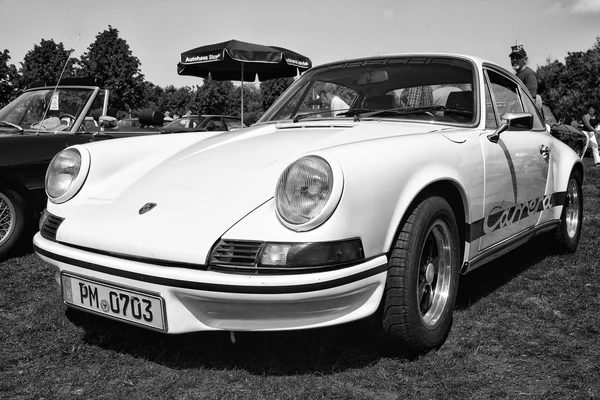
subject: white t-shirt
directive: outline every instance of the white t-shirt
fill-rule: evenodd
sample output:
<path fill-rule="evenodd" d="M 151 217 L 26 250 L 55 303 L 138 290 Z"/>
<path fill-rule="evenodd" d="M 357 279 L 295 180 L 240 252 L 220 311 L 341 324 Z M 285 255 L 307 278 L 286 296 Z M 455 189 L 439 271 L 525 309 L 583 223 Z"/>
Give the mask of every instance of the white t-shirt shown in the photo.
<path fill-rule="evenodd" d="M 333 112 L 333 115 L 336 116 L 342 112 L 346 111 L 350 108 L 348 104 L 339 97 L 336 94 L 332 99 L 331 101 L 330 108 L 332 111 L 335 110 L 340 110 L 336 112 Z"/>

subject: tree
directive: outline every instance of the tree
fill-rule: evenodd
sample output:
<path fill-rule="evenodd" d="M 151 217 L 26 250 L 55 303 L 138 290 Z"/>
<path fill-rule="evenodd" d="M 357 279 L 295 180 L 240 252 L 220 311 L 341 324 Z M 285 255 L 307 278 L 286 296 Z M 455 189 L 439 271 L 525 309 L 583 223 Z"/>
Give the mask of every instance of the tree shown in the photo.
<path fill-rule="evenodd" d="M 99 85 L 111 90 L 111 107 L 121 112 L 139 108 L 145 103 L 144 96 L 146 87 L 144 81 L 144 76 L 141 72 L 141 64 L 138 58 L 133 56 L 129 46 L 125 40 L 119 37 L 118 30 L 109 25 L 108 29 L 98 34 L 94 43 L 89 46 L 87 52 L 82 55 L 80 63 L 81 67 L 80 74 L 84 76 L 93 76 Z"/>
<path fill-rule="evenodd" d="M 35 45 L 25 56 L 19 71 L 20 77 L 18 80 L 18 88 L 23 89 L 35 82 L 42 82 L 46 84 L 56 84 L 64 71 L 63 78 L 73 76 L 74 72 L 74 66 L 77 62 L 77 58 L 70 58 L 71 50 L 65 49 L 63 43 L 55 43 L 53 39 L 48 40 L 42 39 L 39 45 Z"/>
<path fill-rule="evenodd" d="M 569 52 L 563 64 L 556 60 L 546 60 L 546 65 L 537 68 L 537 75 L 544 83 L 545 89 L 541 94 L 543 99 L 553 110 L 555 115 L 559 117 L 580 119 L 587 110 L 587 104 L 600 105 L 600 93 L 598 89 L 600 85 L 600 37 L 597 37 L 594 46 L 585 52 Z"/>
<path fill-rule="evenodd" d="M 235 101 L 231 96 L 234 87 L 232 81 L 215 81 L 210 78 L 204 79 L 204 83 L 198 90 L 195 97 L 192 108 L 198 110 L 198 114 L 228 114 L 233 108 Z M 234 115 L 239 115 L 239 102 L 238 105 L 238 112 Z"/>
<path fill-rule="evenodd" d="M 247 83 L 243 85 L 244 107 L 244 122 L 248 125 L 254 124 L 264 112 L 262 105 L 262 100 L 261 93 L 255 85 L 251 83 Z M 235 87 L 231 95 L 232 102 L 231 103 L 231 108 L 227 111 L 227 115 L 240 116 L 241 112 L 241 94 L 242 86 Z"/>
<path fill-rule="evenodd" d="M 15 96 L 18 74 L 16 67 L 12 64 L 7 64 L 11 58 L 8 50 L 5 49 L 0 55 L 0 108 L 9 103 Z"/>
<path fill-rule="evenodd" d="M 176 88 L 172 85 L 165 87 L 162 97 L 158 104 L 158 110 L 164 112 L 169 110 L 172 114 L 181 116 L 186 113 L 188 109 L 193 108 L 192 106 L 194 98 L 194 94 L 191 88 L 186 86 L 184 87 Z"/>
<path fill-rule="evenodd" d="M 274 79 L 265 81 L 260 83 L 261 104 L 264 113 L 275 101 L 293 82 L 293 78 L 281 78 L 279 79 Z"/>

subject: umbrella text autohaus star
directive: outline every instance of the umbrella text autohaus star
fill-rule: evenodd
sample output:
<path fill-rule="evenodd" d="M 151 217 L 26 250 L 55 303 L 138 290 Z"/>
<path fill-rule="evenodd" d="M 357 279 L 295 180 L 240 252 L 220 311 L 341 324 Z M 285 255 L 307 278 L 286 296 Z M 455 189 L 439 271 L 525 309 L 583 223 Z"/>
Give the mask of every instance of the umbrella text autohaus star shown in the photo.
<path fill-rule="evenodd" d="M 254 82 L 257 76 L 260 81 L 288 77 L 292 77 L 310 68 L 312 64 L 310 59 L 297 53 L 280 47 L 259 45 L 235 40 L 231 40 L 224 42 L 200 47 L 181 53 L 181 60 L 178 64 L 178 74 L 208 78 L 209 74 L 213 80 L 221 81 L 232 80 L 241 80 L 242 84 L 241 109 L 241 119 L 243 124 L 243 82 Z"/>

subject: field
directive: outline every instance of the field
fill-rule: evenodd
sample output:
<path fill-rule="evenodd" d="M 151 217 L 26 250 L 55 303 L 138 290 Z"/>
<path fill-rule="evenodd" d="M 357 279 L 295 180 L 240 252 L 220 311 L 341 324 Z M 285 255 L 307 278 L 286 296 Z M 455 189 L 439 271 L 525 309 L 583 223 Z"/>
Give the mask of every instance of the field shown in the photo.
<path fill-rule="evenodd" d="M 600 398 L 600 230 L 600 168 L 594 168 L 591 158 L 586 158 L 586 175 L 584 183 L 584 223 L 582 240 L 576 254 L 556 255 L 548 244 L 548 237 L 540 237 L 508 255 L 461 278 L 458 302 L 452 329 L 446 343 L 438 350 L 414 360 L 385 357 L 371 344 L 364 322 L 327 329 L 280 333 L 237 333 L 235 345 L 227 333 L 204 333 L 175 336 L 167 336 L 71 311 L 63 305 L 52 271 L 28 249 L 13 258 L 0 262 L 0 398 L 17 399 L 284 399 L 589 399 Z"/>

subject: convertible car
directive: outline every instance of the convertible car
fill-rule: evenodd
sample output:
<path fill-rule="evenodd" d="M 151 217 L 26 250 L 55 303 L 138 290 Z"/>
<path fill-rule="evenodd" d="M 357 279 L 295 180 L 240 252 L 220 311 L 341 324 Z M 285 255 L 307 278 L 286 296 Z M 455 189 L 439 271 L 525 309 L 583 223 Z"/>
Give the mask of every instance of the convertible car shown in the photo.
<path fill-rule="evenodd" d="M 34 240 L 35 252 L 54 268 L 66 306 L 169 334 L 213 330 L 234 332 L 309 329 L 368 319 L 385 351 L 415 355 L 442 346 L 450 330 L 460 274 L 465 274 L 541 234 L 555 248 L 574 253 L 579 243 L 583 221 L 582 198 L 583 163 L 574 151 L 550 134 L 526 88 L 512 73 L 497 65 L 474 57 L 448 54 L 381 55 L 314 66 L 293 83 L 253 127 L 208 137 L 186 135 L 160 136 L 73 146 L 55 156 L 46 175 L 47 207 Z"/>

